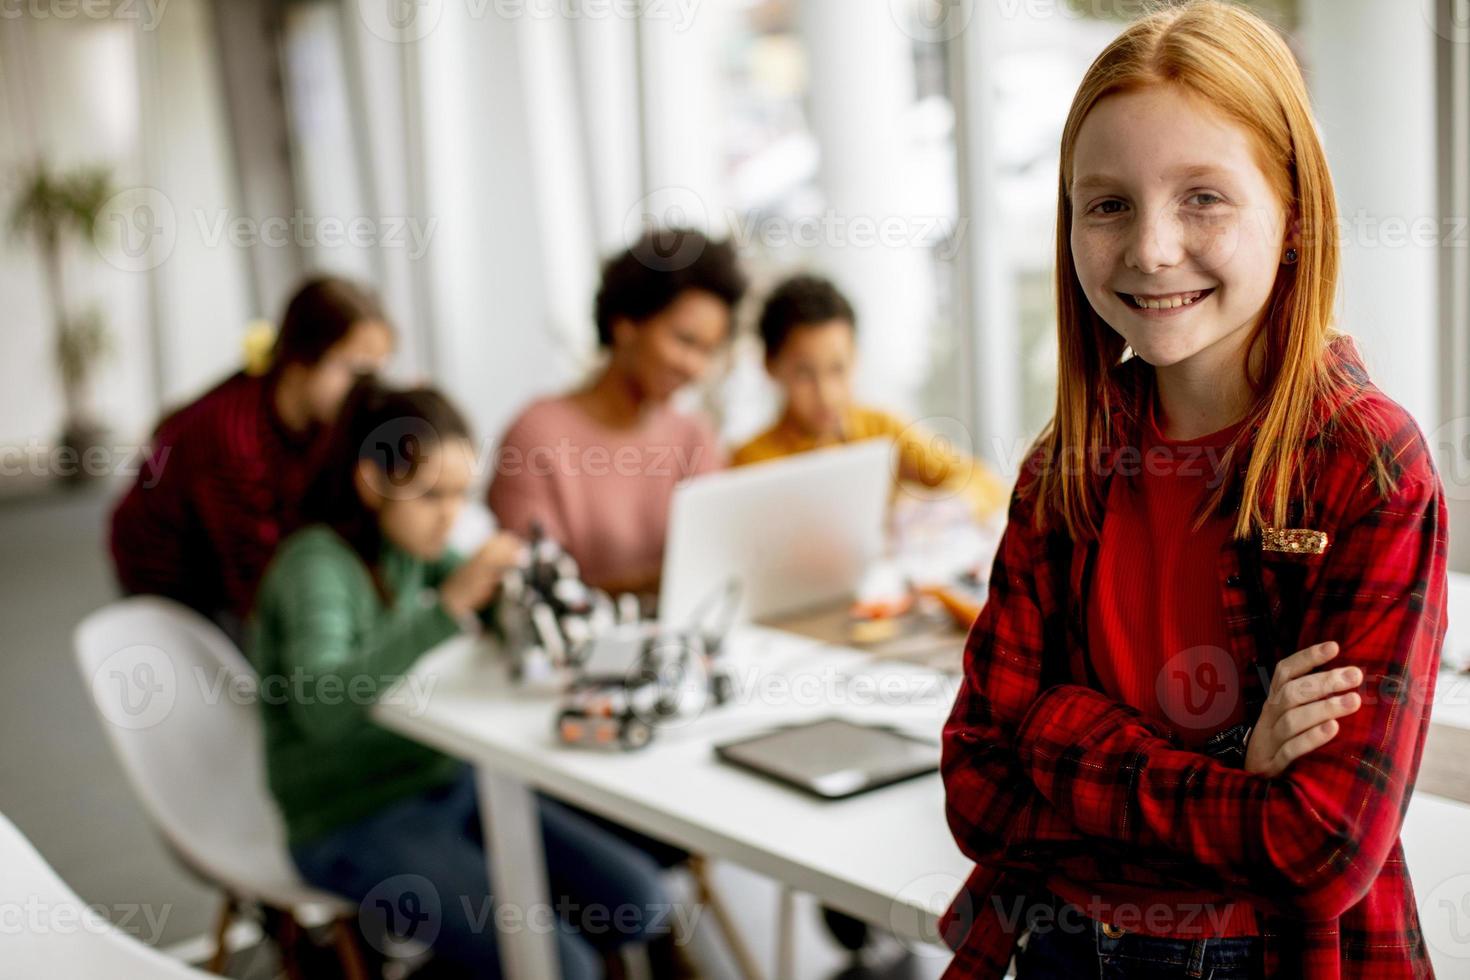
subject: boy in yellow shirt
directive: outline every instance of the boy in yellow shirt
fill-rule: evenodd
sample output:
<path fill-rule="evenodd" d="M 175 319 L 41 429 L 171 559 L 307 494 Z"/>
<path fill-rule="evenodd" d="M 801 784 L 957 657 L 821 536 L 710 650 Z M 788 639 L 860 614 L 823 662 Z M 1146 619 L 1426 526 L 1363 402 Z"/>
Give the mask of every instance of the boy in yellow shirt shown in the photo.
<path fill-rule="evenodd" d="M 822 447 L 880 437 L 892 437 L 898 449 L 897 483 L 927 487 L 926 495 L 947 492 L 964 495 L 978 520 L 987 521 L 1003 514 L 1009 495 L 1007 485 L 971 456 L 956 452 L 924 431 L 884 411 L 853 404 L 851 390 L 856 358 L 856 315 L 850 303 L 831 281 L 814 275 L 798 275 L 783 282 L 767 300 L 759 321 L 768 373 L 784 392 L 785 406 L 776 424 L 735 451 L 731 463 L 736 466 L 761 462 Z"/>

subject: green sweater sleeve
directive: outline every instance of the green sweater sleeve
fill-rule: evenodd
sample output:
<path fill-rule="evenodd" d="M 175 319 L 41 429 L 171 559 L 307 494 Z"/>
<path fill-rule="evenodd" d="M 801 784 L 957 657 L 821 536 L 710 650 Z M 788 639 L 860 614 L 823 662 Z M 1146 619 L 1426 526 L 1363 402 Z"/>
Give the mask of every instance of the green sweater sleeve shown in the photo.
<path fill-rule="evenodd" d="M 443 608 L 433 591 L 401 596 L 390 608 L 381 606 L 357 557 L 344 549 L 338 554 L 318 552 L 299 564 L 286 587 L 279 590 L 278 625 L 282 641 L 280 661 L 292 720 L 309 740 L 330 741 L 347 736 L 362 725 L 375 701 L 423 654 L 458 631 L 459 625 Z"/>
<path fill-rule="evenodd" d="M 428 587 L 438 589 L 454 570 L 466 560 L 466 556 L 452 550 L 447 549 L 439 559 L 427 564 L 425 571 L 425 583 Z"/>

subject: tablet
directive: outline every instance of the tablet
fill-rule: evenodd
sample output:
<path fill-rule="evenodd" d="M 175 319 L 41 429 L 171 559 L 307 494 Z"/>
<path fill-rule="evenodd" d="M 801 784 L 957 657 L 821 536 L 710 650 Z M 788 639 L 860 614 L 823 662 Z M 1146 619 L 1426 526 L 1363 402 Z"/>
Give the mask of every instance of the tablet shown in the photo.
<path fill-rule="evenodd" d="M 938 770 L 940 745 L 881 726 L 859 724 L 836 718 L 827 718 L 716 746 L 715 751 L 720 759 L 825 799 L 841 799 Z"/>

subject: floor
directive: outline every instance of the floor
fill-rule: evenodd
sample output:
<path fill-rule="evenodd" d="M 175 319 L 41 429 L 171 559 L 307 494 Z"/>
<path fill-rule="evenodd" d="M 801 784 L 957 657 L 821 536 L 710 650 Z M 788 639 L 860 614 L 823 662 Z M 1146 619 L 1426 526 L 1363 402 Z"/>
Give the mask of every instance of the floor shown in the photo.
<path fill-rule="evenodd" d="M 72 493 L 0 501 L 0 620 L 5 626 L 0 654 L 0 808 L 86 901 L 102 906 L 115 921 L 128 920 L 143 939 L 166 946 L 206 931 L 214 906 L 213 891 L 180 871 L 153 832 L 115 760 L 79 675 L 71 644 L 71 630 L 89 612 L 115 597 L 110 570 L 102 555 L 106 488 L 94 487 Z"/>
<path fill-rule="evenodd" d="M 71 631 L 80 619 L 115 596 L 102 545 L 110 488 L 98 486 L 69 492 L 0 500 L 0 623 L 6 624 L 0 656 L 0 811 L 12 820 L 82 898 L 149 943 L 170 949 L 199 948 L 217 908 L 216 892 L 182 872 L 155 835 L 117 765 L 79 678 L 71 646 Z M 896 967 L 844 972 L 849 958 L 825 936 L 814 903 L 802 896 L 797 905 L 798 978 L 851 977 L 937 978 L 945 962 L 936 949 L 920 948 Z M 761 964 L 774 962 L 777 889 L 772 882 L 733 866 L 717 865 L 716 883 Z M 711 978 L 736 978 L 734 966 L 704 916 L 691 944 L 694 960 Z M 276 963 L 268 948 L 245 948 L 233 957 L 228 973 L 241 980 L 265 980 L 276 975 Z M 874 957 L 888 962 L 904 950 L 887 937 Z"/>

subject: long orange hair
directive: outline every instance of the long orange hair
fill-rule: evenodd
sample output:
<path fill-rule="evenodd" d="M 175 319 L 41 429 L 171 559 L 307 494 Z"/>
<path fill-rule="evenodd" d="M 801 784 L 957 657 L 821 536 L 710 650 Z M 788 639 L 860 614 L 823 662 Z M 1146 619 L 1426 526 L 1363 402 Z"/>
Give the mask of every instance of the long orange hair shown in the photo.
<path fill-rule="evenodd" d="M 1070 195 L 1076 141 L 1084 119 L 1099 99 L 1164 83 L 1201 96 L 1252 135 L 1260 166 L 1298 231 L 1298 262 L 1282 266 L 1246 350 L 1262 345 L 1261 372 L 1249 380 L 1257 400 L 1226 458 L 1227 463 L 1249 450 L 1233 536 L 1244 539 L 1263 526 L 1284 526 L 1291 496 L 1304 494 L 1302 466 L 1312 412 L 1321 399 L 1347 382 L 1327 349 L 1338 335 L 1331 325 L 1339 270 L 1338 216 L 1331 178 L 1301 73 L 1288 45 L 1272 26 L 1243 8 L 1217 0 L 1196 0 L 1150 13 L 1127 28 L 1093 61 L 1074 98 L 1061 138 L 1056 256 L 1056 288 L 1059 340 L 1059 383 L 1054 417 L 1037 440 L 1041 461 L 1039 477 L 1028 485 L 1039 501 L 1033 512 L 1038 529 L 1061 524 L 1075 540 L 1099 533 L 1103 506 L 1093 465 L 1114 435 L 1110 419 L 1126 396 L 1110 371 L 1122 360 L 1126 343 L 1091 307 L 1078 280 L 1070 246 L 1072 215 Z M 1365 448 L 1371 445 L 1366 428 L 1348 419 L 1343 424 Z M 1216 511 L 1231 485 L 1225 480 L 1204 509 Z M 1381 487 L 1387 477 L 1380 466 L 1376 476 Z"/>

